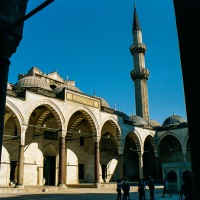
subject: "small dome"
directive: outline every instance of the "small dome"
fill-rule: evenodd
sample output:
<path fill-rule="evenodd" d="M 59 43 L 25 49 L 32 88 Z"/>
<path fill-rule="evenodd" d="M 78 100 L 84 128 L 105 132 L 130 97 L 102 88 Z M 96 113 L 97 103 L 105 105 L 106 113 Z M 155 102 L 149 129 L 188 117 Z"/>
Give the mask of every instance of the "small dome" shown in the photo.
<path fill-rule="evenodd" d="M 180 125 L 179 124 L 187 122 L 187 121 L 180 116 L 176 115 L 173 115 L 169 117 L 163 122 L 162 126 L 176 125 Z"/>
<path fill-rule="evenodd" d="M 8 82 L 7 84 L 7 90 L 12 90 L 12 88 L 10 84 Z"/>
<path fill-rule="evenodd" d="M 131 115 L 129 118 L 130 121 L 133 121 L 134 125 L 147 125 L 148 127 L 148 124 L 146 120 L 139 116 L 135 115 Z"/>
<path fill-rule="evenodd" d="M 57 87 L 53 90 L 56 94 L 62 91 L 64 87 L 65 89 L 66 87 L 66 89 L 78 92 L 82 93 L 82 91 L 78 88 L 73 85 L 69 84 L 65 84 L 67 85 L 59 86 Z"/>
<path fill-rule="evenodd" d="M 148 122 L 148 126 L 152 127 L 153 128 L 160 127 L 162 125 L 160 123 L 155 120 L 150 120 L 149 118 Z"/>
<path fill-rule="evenodd" d="M 119 116 L 125 117 L 124 118 L 125 120 L 129 120 L 129 119 L 128 115 L 123 112 L 116 110 L 115 109 L 114 114 L 115 114 Z"/>
<path fill-rule="evenodd" d="M 110 107 L 106 100 L 100 97 L 97 97 L 101 99 L 101 105 L 106 107 Z"/>
<path fill-rule="evenodd" d="M 47 83 L 43 80 L 37 77 L 33 76 L 27 76 L 21 79 L 15 84 L 15 88 L 17 89 L 24 88 L 40 88 L 48 90 L 49 90 L 53 91 L 52 90 L 49 85 L 48 83 Z"/>

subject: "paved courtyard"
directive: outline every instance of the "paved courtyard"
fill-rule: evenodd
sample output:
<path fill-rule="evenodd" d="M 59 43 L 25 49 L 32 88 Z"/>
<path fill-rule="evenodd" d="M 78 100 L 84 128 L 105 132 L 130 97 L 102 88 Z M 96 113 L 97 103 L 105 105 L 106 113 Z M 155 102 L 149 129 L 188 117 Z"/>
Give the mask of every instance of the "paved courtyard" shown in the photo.
<path fill-rule="evenodd" d="M 57 191 L 53 191 L 46 189 L 49 191 L 37 191 L 19 192 L 21 191 L 9 193 L 11 192 L 1 192 L 0 197 L 0 199 L 7 199 L 5 200 L 14 199 L 26 199 L 26 200 L 30 199 L 41 200 L 39 199 L 46 200 L 65 200 L 105 200 L 103 199 L 110 200 L 115 200 L 117 199 L 117 195 L 116 191 L 114 187 L 110 188 L 71 188 L 67 187 L 69 188 L 59 190 Z M 168 194 L 165 195 L 165 198 L 161 198 L 162 194 L 162 186 L 157 186 L 155 190 L 155 200 L 179 200 L 179 194 L 172 193 L 172 197 L 170 198 Z M 135 186 L 131 186 L 130 194 L 131 200 L 139 200 L 138 196 L 137 187 Z M 146 200 L 150 200 L 149 191 L 147 188 L 146 193 Z"/>

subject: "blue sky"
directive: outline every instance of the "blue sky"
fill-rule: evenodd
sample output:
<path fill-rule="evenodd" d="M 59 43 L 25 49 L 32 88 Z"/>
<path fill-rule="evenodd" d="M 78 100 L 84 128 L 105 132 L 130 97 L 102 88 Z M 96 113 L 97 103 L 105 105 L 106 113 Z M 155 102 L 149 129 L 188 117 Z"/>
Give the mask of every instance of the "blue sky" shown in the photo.
<path fill-rule="evenodd" d="M 186 119 L 186 114 L 183 84 L 178 42 L 174 10 L 173 1 L 143 0 L 94 0 L 56 0 L 39 12 L 27 20 L 24 24 L 23 38 L 18 48 L 16 53 L 12 55 L 8 81 L 14 84 L 18 81 L 17 74 L 27 73 L 31 67 L 36 66 L 44 73 L 58 72 L 62 78 L 76 81 L 76 86 L 83 92 L 89 95 L 95 95 L 104 98 L 113 109 L 116 103 L 116 108 L 130 116 L 135 111 L 134 83 L 130 77 L 130 73 L 133 68 L 133 58 L 129 49 L 132 44 L 132 24 L 134 3 L 136 3 L 136 7 L 143 36 L 143 42 L 147 48 L 145 59 L 146 68 L 150 70 L 150 76 L 148 82 L 148 91 L 150 119 L 156 120 L 162 124 L 165 119 L 174 113 Z M 31 11 L 37 6 L 45 1 L 40 0 L 29 0 L 28 5 L 27 12 Z"/>

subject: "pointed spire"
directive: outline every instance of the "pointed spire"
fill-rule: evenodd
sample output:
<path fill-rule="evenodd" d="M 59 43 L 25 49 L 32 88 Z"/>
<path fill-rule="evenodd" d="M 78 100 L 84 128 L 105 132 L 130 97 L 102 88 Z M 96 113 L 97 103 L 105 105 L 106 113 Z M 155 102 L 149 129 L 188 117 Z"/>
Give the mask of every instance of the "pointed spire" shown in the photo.
<path fill-rule="evenodd" d="M 136 30 L 141 30 L 140 27 L 139 21 L 136 10 L 136 5 L 134 2 L 134 12 L 133 23 L 133 27 L 132 32 Z"/>

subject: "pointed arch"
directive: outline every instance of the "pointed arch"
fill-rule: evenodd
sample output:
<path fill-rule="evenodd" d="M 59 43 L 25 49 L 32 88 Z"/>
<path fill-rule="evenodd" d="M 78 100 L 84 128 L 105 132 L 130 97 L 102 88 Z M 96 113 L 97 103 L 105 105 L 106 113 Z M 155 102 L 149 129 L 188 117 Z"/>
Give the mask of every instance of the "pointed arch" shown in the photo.
<path fill-rule="evenodd" d="M 24 122 L 24 119 L 22 114 L 19 110 L 12 102 L 7 99 L 6 98 L 6 102 L 5 109 L 10 113 L 13 118 L 15 122 L 17 127 L 17 131 L 19 135 L 21 132 L 21 126 Z"/>
<path fill-rule="evenodd" d="M 70 119 L 76 112 L 80 112 L 81 114 L 76 117 L 73 123 L 68 128 L 69 131 L 73 132 L 73 131 L 76 126 L 81 120 L 86 119 L 90 125 L 91 126 L 91 130 L 93 134 L 93 136 L 98 136 L 99 125 L 95 116 L 92 111 L 88 108 L 84 106 L 79 106 L 77 107 L 70 112 L 72 113 L 69 113 L 68 118 L 68 124 Z M 69 126 L 69 124 L 67 125 Z"/>
<path fill-rule="evenodd" d="M 58 127 L 58 129 L 62 130 L 62 127 L 63 129 L 65 123 L 65 119 L 63 114 L 59 107 L 53 102 L 51 100 L 47 99 L 43 99 L 38 101 L 30 107 L 26 120 L 26 124 L 28 124 L 29 119 L 32 113 L 36 108 L 40 106 L 44 106 L 48 108 L 54 115 L 56 119 Z M 48 112 L 45 112 L 38 121 L 38 124 L 36 125 L 41 125 L 42 121 L 42 119 L 43 119 L 47 116 Z"/>

